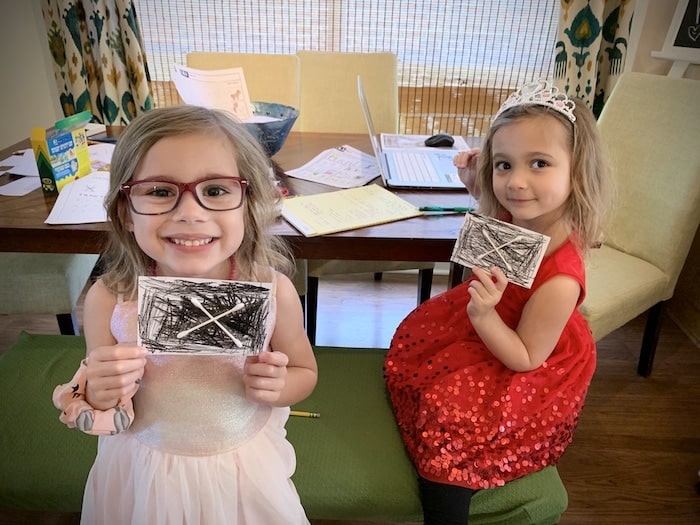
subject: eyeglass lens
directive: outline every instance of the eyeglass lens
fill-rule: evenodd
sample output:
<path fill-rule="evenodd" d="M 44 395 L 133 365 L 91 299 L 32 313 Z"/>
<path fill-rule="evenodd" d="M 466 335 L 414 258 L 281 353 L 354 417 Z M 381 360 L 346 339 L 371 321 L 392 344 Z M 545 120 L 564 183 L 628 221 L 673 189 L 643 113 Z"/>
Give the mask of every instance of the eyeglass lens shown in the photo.
<path fill-rule="evenodd" d="M 136 213 L 145 214 L 162 214 L 173 210 L 179 203 L 182 191 L 192 190 L 192 185 L 183 185 L 162 181 L 144 181 L 131 184 L 129 194 L 132 206 Z M 215 178 L 197 182 L 194 186 L 194 194 L 198 203 L 204 208 L 215 211 L 231 210 L 239 207 L 243 201 L 244 190 L 240 180 L 232 178 Z"/>

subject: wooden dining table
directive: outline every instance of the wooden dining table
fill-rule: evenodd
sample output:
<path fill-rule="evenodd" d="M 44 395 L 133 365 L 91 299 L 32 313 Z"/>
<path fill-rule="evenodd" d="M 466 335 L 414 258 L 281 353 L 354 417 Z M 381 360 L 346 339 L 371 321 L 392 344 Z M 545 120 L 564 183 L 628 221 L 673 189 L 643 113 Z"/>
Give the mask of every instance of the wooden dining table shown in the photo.
<path fill-rule="evenodd" d="M 426 214 L 415 218 L 317 237 L 306 237 L 280 217 L 271 232 L 285 239 L 297 258 L 312 259 L 380 260 L 449 262 L 455 240 L 464 220 L 463 214 Z M 2 251 L 12 252 L 65 253 L 101 253 L 109 231 L 109 222 L 85 224 L 49 225 L 45 221 L 57 197 L 43 195 L 41 188 L 23 196 L 0 196 L 0 235 L 2 239 Z M 302 166 L 324 150 L 342 145 L 349 145 L 369 153 L 371 148 L 368 135 L 291 132 L 280 152 L 273 157 L 282 184 L 295 196 L 338 190 L 329 186 L 285 176 L 284 171 Z M 416 206 L 464 206 L 468 196 L 466 190 L 390 190 Z M 12 152 L 29 147 L 28 139 L 0 151 L 0 160 L 8 157 Z M 0 186 L 7 183 L 15 177 L 6 173 L 0 177 Z M 373 182 L 381 184 L 381 178 Z"/>

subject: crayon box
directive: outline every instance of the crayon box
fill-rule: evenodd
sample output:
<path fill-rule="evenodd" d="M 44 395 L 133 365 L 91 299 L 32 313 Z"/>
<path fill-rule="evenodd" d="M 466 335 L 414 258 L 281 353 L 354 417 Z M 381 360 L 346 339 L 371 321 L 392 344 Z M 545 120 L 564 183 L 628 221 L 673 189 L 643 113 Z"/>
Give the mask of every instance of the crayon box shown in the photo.
<path fill-rule="evenodd" d="M 92 119 L 91 111 L 86 111 L 57 121 L 54 130 L 47 130 L 43 128 L 34 128 L 31 133 L 31 142 L 38 168 L 42 188 L 45 194 L 50 195 L 58 194 L 65 185 L 80 177 L 91 173 L 92 169 L 90 161 L 85 125 Z"/>

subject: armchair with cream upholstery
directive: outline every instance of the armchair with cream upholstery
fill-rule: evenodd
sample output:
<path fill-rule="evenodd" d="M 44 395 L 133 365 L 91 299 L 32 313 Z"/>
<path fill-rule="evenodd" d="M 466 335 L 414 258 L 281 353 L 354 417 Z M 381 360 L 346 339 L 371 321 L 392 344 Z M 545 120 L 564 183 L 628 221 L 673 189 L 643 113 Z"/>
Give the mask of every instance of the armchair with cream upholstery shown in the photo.
<path fill-rule="evenodd" d="M 607 227 L 605 244 L 599 249 L 591 250 L 587 265 L 587 296 L 581 307 L 597 341 L 646 311 L 647 320 L 639 357 L 638 373 L 646 377 L 651 373 L 660 327 L 660 320 L 665 301 L 671 298 L 700 221 L 700 124 L 699 81 L 632 72 L 623 74 L 616 85 L 599 118 L 598 125 L 608 152 L 618 187 L 618 198 L 611 224 Z"/>
<path fill-rule="evenodd" d="M 348 133 L 367 134 L 367 129 L 362 113 L 357 92 L 357 75 L 361 76 L 377 132 L 396 133 L 398 129 L 398 88 L 396 55 L 388 52 L 364 53 L 297 51 L 300 62 L 301 109 L 299 119 L 300 130 L 308 132 Z M 311 342 L 315 344 L 318 301 L 318 281 L 322 276 L 365 273 L 374 274 L 374 279 L 380 279 L 383 272 L 401 270 L 418 270 L 418 283 L 417 300 L 419 304 L 430 297 L 434 263 L 376 261 L 309 260 L 306 303 L 307 333 Z"/>

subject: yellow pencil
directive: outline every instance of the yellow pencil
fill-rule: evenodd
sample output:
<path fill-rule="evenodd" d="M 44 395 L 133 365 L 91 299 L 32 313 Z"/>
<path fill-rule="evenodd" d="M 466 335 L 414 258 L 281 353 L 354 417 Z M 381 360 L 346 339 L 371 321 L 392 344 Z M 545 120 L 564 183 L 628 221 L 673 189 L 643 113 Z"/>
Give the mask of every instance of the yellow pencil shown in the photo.
<path fill-rule="evenodd" d="M 292 416 L 311 418 L 320 418 L 320 413 L 304 411 L 291 410 L 290 413 L 291 417 Z"/>

